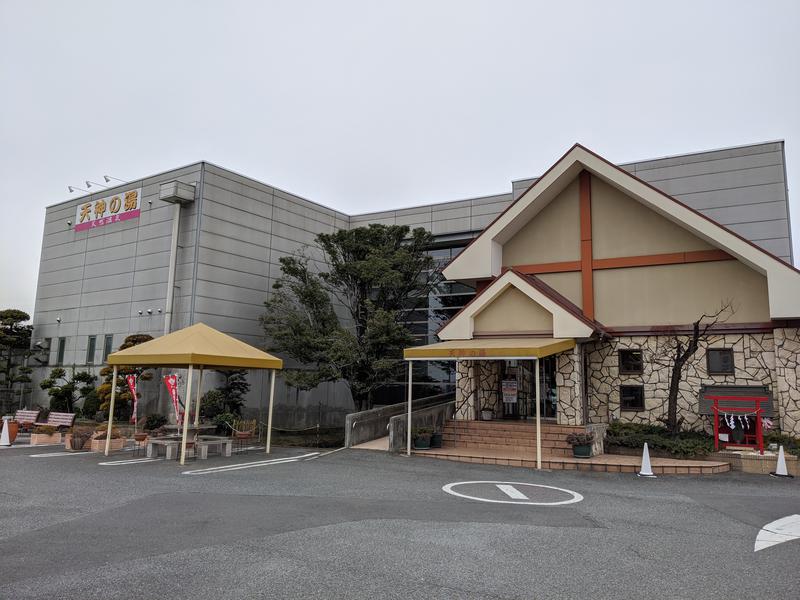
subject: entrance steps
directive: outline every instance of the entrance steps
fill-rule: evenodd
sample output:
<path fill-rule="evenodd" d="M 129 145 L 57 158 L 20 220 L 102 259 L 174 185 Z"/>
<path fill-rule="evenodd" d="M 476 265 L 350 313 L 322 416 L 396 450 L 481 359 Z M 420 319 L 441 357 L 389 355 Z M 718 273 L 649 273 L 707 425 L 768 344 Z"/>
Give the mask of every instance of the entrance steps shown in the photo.
<path fill-rule="evenodd" d="M 536 428 L 534 423 L 515 421 L 480 421 L 450 420 L 445 423 L 442 433 L 443 448 L 479 449 L 517 451 L 528 450 L 535 454 L 536 440 Z M 571 456 L 572 450 L 565 438 L 571 433 L 585 431 L 583 426 L 566 426 L 549 423 L 543 423 L 541 427 L 541 442 L 543 454 L 562 456 Z"/>
<path fill-rule="evenodd" d="M 450 420 L 445 422 L 442 432 L 443 447 L 439 449 L 415 450 L 416 455 L 454 461 L 471 463 L 536 468 L 536 424 L 528 421 L 484 421 Z M 641 467 L 641 456 L 610 455 L 605 454 L 588 458 L 575 458 L 565 438 L 571 433 L 585 432 L 584 426 L 567 426 L 543 421 L 541 425 L 542 468 L 550 470 L 573 470 L 618 473 L 637 473 Z M 652 469 L 655 474 L 704 475 L 728 472 L 731 465 L 726 462 L 651 458 Z"/>

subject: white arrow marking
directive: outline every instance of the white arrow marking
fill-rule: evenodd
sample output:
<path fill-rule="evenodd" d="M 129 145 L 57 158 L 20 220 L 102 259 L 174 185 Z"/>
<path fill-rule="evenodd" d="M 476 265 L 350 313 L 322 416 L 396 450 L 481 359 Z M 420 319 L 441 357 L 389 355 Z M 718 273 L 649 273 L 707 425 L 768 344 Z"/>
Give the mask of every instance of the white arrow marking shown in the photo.
<path fill-rule="evenodd" d="M 756 539 L 754 547 L 754 552 L 785 542 L 800 539 L 800 514 L 794 514 L 774 521 L 764 526 L 759 532 Z"/>
<path fill-rule="evenodd" d="M 497 484 L 496 487 L 498 488 L 508 496 L 513 499 L 518 500 L 528 500 L 529 498 L 512 485 L 501 484 Z"/>

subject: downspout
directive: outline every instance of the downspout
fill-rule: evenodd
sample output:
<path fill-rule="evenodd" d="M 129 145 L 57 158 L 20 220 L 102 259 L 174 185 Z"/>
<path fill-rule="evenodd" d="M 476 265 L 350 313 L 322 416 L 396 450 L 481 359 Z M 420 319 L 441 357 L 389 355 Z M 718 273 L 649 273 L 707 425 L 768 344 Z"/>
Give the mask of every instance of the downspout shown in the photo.
<path fill-rule="evenodd" d="M 174 298 L 175 276 L 177 256 L 178 240 L 181 206 L 181 202 L 174 202 L 173 215 L 171 245 L 168 276 L 166 302 L 165 306 L 164 335 L 170 333 L 172 320 Z"/>
<path fill-rule="evenodd" d="M 194 321 L 196 297 L 196 287 L 198 272 L 198 266 L 203 207 L 204 189 L 204 180 L 206 165 L 205 161 L 201 163 L 198 200 L 196 204 L 197 209 L 197 213 L 194 249 L 193 268 L 190 309 L 189 321 L 188 325 L 193 325 Z"/>

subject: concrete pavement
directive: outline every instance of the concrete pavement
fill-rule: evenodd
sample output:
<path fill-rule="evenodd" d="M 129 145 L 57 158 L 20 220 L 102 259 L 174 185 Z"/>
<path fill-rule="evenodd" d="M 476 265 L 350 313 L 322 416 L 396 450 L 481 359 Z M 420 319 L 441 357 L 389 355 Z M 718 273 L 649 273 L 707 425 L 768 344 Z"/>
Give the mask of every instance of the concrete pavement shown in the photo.
<path fill-rule="evenodd" d="M 776 599 L 797 597 L 800 539 L 753 553 L 755 538 L 763 524 L 800 511 L 800 482 L 733 474 L 699 478 L 674 476 L 645 481 L 629 475 L 536 471 L 349 450 L 287 462 L 266 463 L 263 453 L 191 463 L 182 468 L 173 461 L 131 462 L 105 466 L 98 463 L 132 460 L 131 456 L 62 455 L 54 448 L 4 450 L 0 457 L 0 598 L 406 598 L 410 595 L 431 598 L 710 598 L 757 594 Z M 463 481 L 517 482 L 559 487 L 582 495 L 582 501 L 568 505 L 542 506 L 485 503 L 444 493 L 443 485 Z M 566 497 L 562 492 L 520 485 L 514 489 L 532 499 L 550 503 Z M 511 498 L 515 493 L 490 484 L 460 487 L 468 495 Z M 301 449 L 278 449 L 269 459 L 291 459 L 314 451 Z M 221 467 L 200 477 L 182 472 Z M 225 470 L 231 464 L 248 468 Z"/>

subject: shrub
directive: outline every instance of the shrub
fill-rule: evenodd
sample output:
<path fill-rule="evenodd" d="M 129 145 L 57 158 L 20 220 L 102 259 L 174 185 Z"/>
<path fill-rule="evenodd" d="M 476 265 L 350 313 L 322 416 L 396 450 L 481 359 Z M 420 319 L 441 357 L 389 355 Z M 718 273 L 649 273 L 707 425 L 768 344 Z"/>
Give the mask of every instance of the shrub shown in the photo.
<path fill-rule="evenodd" d="M 82 407 L 82 413 L 85 418 L 90 419 L 94 419 L 97 413 L 100 409 L 101 400 L 97 394 L 96 389 L 93 389 L 86 394 Z"/>
<path fill-rule="evenodd" d="M 566 440 L 570 445 L 575 446 L 591 445 L 594 442 L 595 436 L 593 432 L 588 432 L 586 433 L 571 433 L 567 436 Z"/>
<path fill-rule="evenodd" d="M 213 389 L 204 394 L 201 400 L 201 416 L 209 419 L 213 419 L 219 415 L 230 411 L 226 411 L 224 394 L 218 389 Z"/>
<path fill-rule="evenodd" d="M 238 418 L 235 414 L 225 412 L 227 413 L 222 413 L 213 418 L 212 421 L 217 427 L 217 433 L 225 435 L 231 432 L 234 423 Z"/>
<path fill-rule="evenodd" d="M 784 446 L 785 452 L 796 456 L 800 457 L 800 438 L 796 438 L 778 431 L 771 431 L 764 436 L 765 445 L 773 443 Z"/>
<path fill-rule="evenodd" d="M 610 446 L 618 446 L 636 448 L 641 448 L 646 441 L 650 449 L 663 451 L 678 457 L 704 456 L 714 451 L 713 437 L 703 432 L 684 431 L 674 435 L 669 434 L 666 428 L 656 425 L 625 423 L 615 422 L 610 425 L 606 433 L 606 443 Z"/>
<path fill-rule="evenodd" d="M 94 433 L 92 437 L 95 440 L 104 439 L 107 435 L 107 430 L 108 428 L 107 424 L 102 424 L 96 428 Z M 119 429 L 115 427 L 111 427 L 111 439 L 118 439 L 123 437 Z"/>
<path fill-rule="evenodd" d="M 33 433 L 43 435 L 51 435 L 57 432 L 58 430 L 57 426 L 45 425 L 38 425 L 33 428 Z"/>
<path fill-rule="evenodd" d="M 160 428 L 166 424 L 168 420 L 164 415 L 158 414 L 151 414 L 146 417 L 144 427 L 145 431 L 150 431 L 155 430 Z"/>

